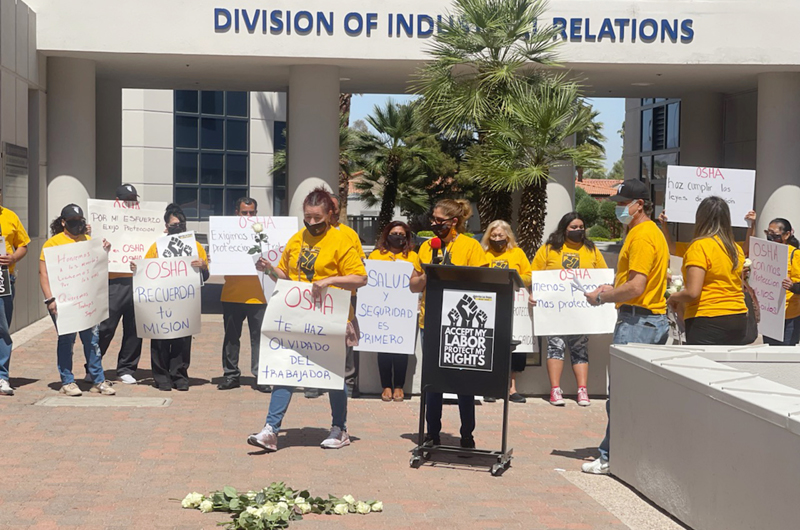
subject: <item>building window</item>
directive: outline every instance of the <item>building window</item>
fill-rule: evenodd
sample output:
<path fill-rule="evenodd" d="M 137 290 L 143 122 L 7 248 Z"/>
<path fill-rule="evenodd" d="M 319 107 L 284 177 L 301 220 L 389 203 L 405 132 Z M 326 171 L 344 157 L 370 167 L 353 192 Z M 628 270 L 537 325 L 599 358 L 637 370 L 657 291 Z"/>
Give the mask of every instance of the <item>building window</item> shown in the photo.
<path fill-rule="evenodd" d="M 286 122 L 280 121 L 275 121 L 273 132 L 273 149 L 274 157 L 278 156 L 283 157 L 284 163 L 284 167 L 278 171 L 273 172 L 272 178 L 273 186 L 273 209 L 274 215 L 288 215 L 288 207 L 287 174 L 286 167 L 287 157 L 286 150 Z"/>
<path fill-rule="evenodd" d="M 649 99 L 642 99 L 641 122 L 641 179 L 646 180 L 664 180 L 666 176 L 666 165 L 678 165 L 680 146 L 680 101 L 675 99 L 655 98 Z"/>
<path fill-rule="evenodd" d="M 249 194 L 249 98 L 247 92 L 192 91 L 179 90 L 174 92 L 174 201 L 181 206 L 189 220 L 207 220 L 209 216 L 234 215 L 236 200 Z"/>

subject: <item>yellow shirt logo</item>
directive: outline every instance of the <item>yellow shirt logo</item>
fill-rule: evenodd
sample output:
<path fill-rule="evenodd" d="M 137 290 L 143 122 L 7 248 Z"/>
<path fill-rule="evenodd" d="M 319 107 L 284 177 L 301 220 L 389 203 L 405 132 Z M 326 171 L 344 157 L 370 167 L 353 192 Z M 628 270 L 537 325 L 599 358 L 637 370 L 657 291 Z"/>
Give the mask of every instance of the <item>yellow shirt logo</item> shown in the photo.
<path fill-rule="evenodd" d="M 315 274 L 315 264 L 320 251 L 319 247 L 304 247 L 301 248 L 301 252 L 298 261 L 298 269 L 306 278 L 308 282 L 312 282 Z"/>
<path fill-rule="evenodd" d="M 568 253 L 564 252 L 562 255 L 562 267 L 566 269 L 571 269 L 580 268 L 580 255 L 577 253 Z"/>

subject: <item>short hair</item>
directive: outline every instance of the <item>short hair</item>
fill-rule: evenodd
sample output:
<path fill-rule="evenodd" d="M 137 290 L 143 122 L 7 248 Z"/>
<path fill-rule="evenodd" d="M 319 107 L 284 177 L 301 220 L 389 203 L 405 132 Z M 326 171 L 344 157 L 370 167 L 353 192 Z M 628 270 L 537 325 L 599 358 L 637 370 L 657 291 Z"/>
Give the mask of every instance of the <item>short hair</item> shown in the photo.
<path fill-rule="evenodd" d="M 235 207 L 236 211 L 240 211 L 240 206 L 243 204 L 248 206 L 253 205 L 257 211 L 258 205 L 256 200 L 250 197 L 240 197 L 237 201 Z"/>
<path fill-rule="evenodd" d="M 187 219 L 183 210 L 178 204 L 174 203 L 170 203 L 167 207 L 164 216 L 164 220 L 166 224 L 169 224 L 170 217 L 176 217 L 181 223 L 185 223 Z"/>
<path fill-rule="evenodd" d="M 507 249 L 512 249 L 518 246 L 516 240 L 514 233 L 509 223 L 503 220 L 493 220 L 487 227 L 482 238 L 481 243 L 484 250 L 488 251 L 489 249 L 491 234 L 496 228 L 502 228 L 505 232 L 507 236 Z"/>

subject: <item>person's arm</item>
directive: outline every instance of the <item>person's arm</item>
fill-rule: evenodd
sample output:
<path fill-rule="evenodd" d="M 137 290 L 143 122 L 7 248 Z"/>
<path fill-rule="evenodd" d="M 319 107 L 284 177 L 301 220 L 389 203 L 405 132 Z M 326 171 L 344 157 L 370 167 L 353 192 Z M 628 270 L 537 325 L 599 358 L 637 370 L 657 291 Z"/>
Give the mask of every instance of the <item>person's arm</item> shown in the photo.
<path fill-rule="evenodd" d="M 676 247 L 675 243 L 671 237 L 670 232 L 669 234 L 668 219 L 664 210 L 659 215 L 659 222 L 660 228 L 667 242 L 669 249 L 670 255 L 675 255 Z"/>
<path fill-rule="evenodd" d="M 27 246 L 19 246 L 13 253 L 0 255 L 0 265 L 7 266 L 12 266 L 19 261 L 25 257 L 28 251 Z"/>
<path fill-rule="evenodd" d="M 53 298 L 45 261 L 40 260 L 39 265 L 40 286 L 45 300 Z M 57 306 L 56 301 L 54 298 L 47 306 L 48 311 L 53 315 L 57 315 Z"/>
<path fill-rule="evenodd" d="M 368 280 L 366 275 L 352 274 L 351 275 L 330 277 L 313 282 L 314 286 L 320 289 L 331 286 L 337 287 L 346 290 L 354 291 L 367 284 Z"/>
<path fill-rule="evenodd" d="M 757 216 L 756 212 L 754 210 L 750 210 L 745 216 L 745 220 L 748 222 L 748 226 L 745 239 L 744 250 L 745 256 L 749 256 L 749 245 L 750 239 L 755 233 L 755 223 Z"/>
<path fill-rule="evenodd" d="M 698 299 L 701 294 L 706 272 L 703 268 L 691 265 L 686 267 L 686 275 L 684 289 L 674 294 L 670 295 L 668 302 L 670 306 L 675 307 L 679 304 L 691 302 Z"/>
<path fill-rule="evenodd" d="M 262 257 L 257 261 L 255 266 L 258 271 L 263 272 L 269 276 L 274 280 L 281 279 L 285 280 L 289 279 L 288 274 L 279 267 L 274 267 L 270 262 L 266 260 Z"/>
<path fill-rule="evenodd" d="M 644 293 L 647 283 L 647 275 L 636 271 L 630 271 L 626 282 L 616 288 L 609 285 L 602 285 L 593 291 L 585 294 L 587 300 L 590 305 L 599 305 L 598 296 L 602 303 L 622 303 L 639 297 Z"/>
<path fill-rule="evenodd" d="M 426 276 L 415 269 L 410 280 L 410 291 L 413 293 L 419 293 L 424 291 L 426 283 Z"/>

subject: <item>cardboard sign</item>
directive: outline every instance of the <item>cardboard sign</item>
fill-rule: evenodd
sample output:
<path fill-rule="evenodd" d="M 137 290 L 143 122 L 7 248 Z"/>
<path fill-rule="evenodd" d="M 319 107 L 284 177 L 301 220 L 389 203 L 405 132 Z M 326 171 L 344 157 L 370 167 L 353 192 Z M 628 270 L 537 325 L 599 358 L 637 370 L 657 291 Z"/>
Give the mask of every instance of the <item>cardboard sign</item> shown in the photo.
<path fill-rule="evenodd" d="M 477 292 L 445 289 L 443 292 L 441 334 L 439 358 L 439 368 L 492 372 L 494 356 L 494 336 L 496 305 L 496 294 L 489 292 Z"/>
<path fill-rule="evenodd" d="M 133 276 L 133 296 L 137 334 L 140 338 L 163 339 L 179 338 L 199 334 L 201 330 L 201 289 L 200 277 L 191 265 L 193 257 L 178 257 L 136 260 L 136 271 Z"/>
<path fill-rule="evenodd" d="M 294 217 L 219 217 L 211 216 L 209 220 L 209 244 L 210 274 L 215 275 L 248 276 L 257 274 L 250 250 L 257 244 L 256 233 L 253 229 L 254 224 L 261 224 L 266 240 L 261 246 L 263 257 L 273 265 L 277 265 L 287 242 L 298 230 L 298 219 Z M 264 286 L 269 298 L 275 283 L 269 279 L 269 286 Z"/>
<path fill-rule="evenodd" d="M 366 260 L 365 264 L 368 278 L 368 284 L 358 290 L 356 314 L 360 330 L 360 340 L 356 350 L 384 353 L 414 354 L 417 328 L 419 295 L 410 291 L 410 279 L 414 270 L 412 263 L 401 261 L 390 261 Z"/>
<path fill-rule="evenodd" d="M 718 196 L 726 201 L 730 209 L 732 226 L 748 227 L 744 217 L 753 208 L 755 179 L 755 170 L 747 170 L 681 166 L 668 166 L 665 208 L 670 222 L 694 224 L 697 208 L 702 200 L 710 196 Z"/>
<path fill-rule="evenodd" d="M 788 275 L 789 246 L 760 238 L 750 237 L 749 257 L 752 262 L 749 279 L 749 284 L 755 292 L 760 308 L 760 321 L 758 325 L 759 332 L 763 335 L 779 341 L 784 340 L 785 311 L 786 307 L 786 292 L 781 283 Z"/>
<path fill-rule="evenodd" d="M 174 234 L 168 234 L 158 238 L 156 241 L 158 256 L 162 258 L 182 257 L 193 256 L 197 255 L 197 248 L 195 234 L 192 230 L 184 233 Z"/>
<path fill-rule="evenodd" d="M 562 269 L 560 270 L 533 271 L 531 289 L 537 304 L 533 309 L 534 328 L 538 334 L 544 336 L 565 335 L 604 334 L 613 332 L 617 319 L 617 312 L 613 304 L 604 304 L 600 306 L 590 306 L 583 293 L 593 291 L 601 284 L 614 284 L 614 271 L 610 269 Z"/>
<path fill-rule="evenodd" d="M 130 202 L 115 200 L 106 200 L 88 199 L 88 215 L 87 222 L 92 226 L 92 236 L 99 240 L 106 239 L 112 246 L 108 256 L 108 272 L 130 273 L 130 263 L 134 260 L 143 258 L 153 241 L 164 233 L 164 213 L 167 206 L 167 202 Z"/>
<path fill-rule="evenodd" d="M 262 326 L 259 361 L 258 384 L 338 390 L 344 389 L 345 353 L 345 331 L 350 308 L 350 291 L 333 288 L 324 289 L 321 295 L 313 296 L 311 283 L 278 280 L 267 307 Z"/>
<path fill-rule="evenodd" d="M 57 314 L 56 325 L 59 336 L 79 332 L 93 327 L 108 318 L 108 257 L 100 238 L 91 240 L 45 248 L 44 253 L 47 272 L 52 294 L 56 299 Z"/>
<path fill-rule="evenodd" d="M 513 340 L 521 342 L 513 351 L 515 353 L 535 353 L 539 351 L 538 341 L 535 335 L 533 324 L 533 313 L 531 305 L 529 303 L 529 294 L 527 288 L 522 288 L 515 294 L 514 307 L 513 332 Z"/>

